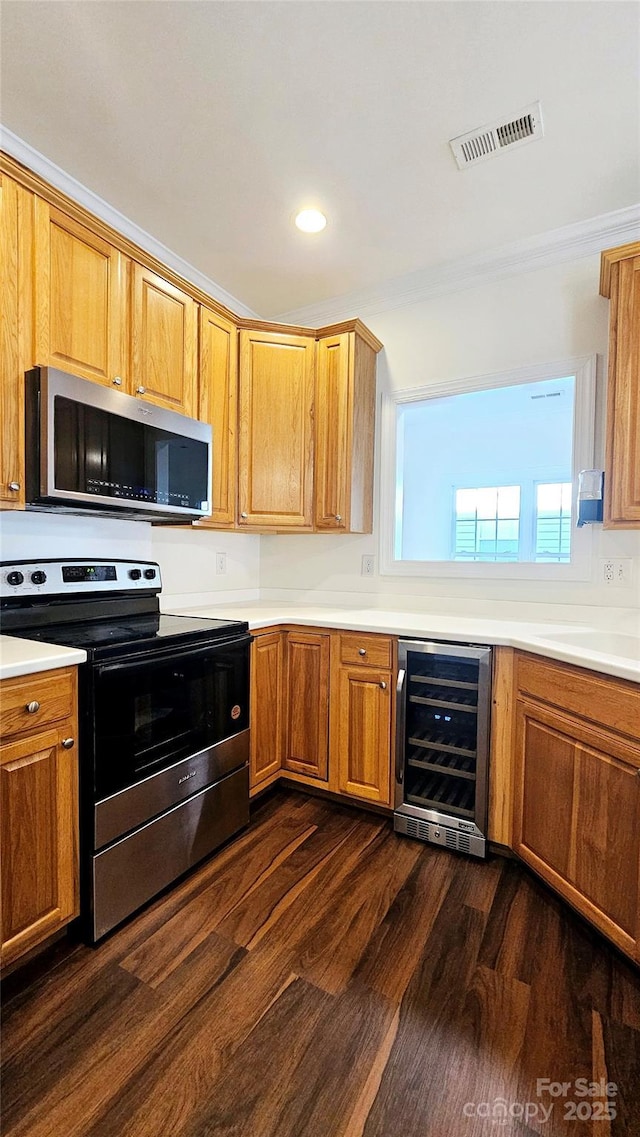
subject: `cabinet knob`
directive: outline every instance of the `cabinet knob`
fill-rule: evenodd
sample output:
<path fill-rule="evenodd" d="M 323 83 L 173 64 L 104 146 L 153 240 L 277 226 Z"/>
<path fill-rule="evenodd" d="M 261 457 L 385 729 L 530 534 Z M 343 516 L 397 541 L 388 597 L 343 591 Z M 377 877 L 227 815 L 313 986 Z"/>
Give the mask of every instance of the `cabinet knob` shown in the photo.
<path fill-rule="evenodd" d="M 342 523 L 342 515 L 338 514 L 336 514 L 335 517 L 336 522 L 340 523 L 341 521 Z"/>
<path fill-rule="evenodd" d="M 382 690 L 386 690 L 387 686 L 387 683 L 383 681 L 381 681 L 379 685 Z"/>
<path fill-rule="evenodd" d="M 28 703 L 25 708 L 26 712 L 32 714 L 36 713 L 40 708 L 40 703 L 35 700 Z"/>
<path fill-rule="evenodd" d="M 112 381 L 113 385 L 120 386 L 122 385 L 122 378 L 118 376 L 115 376 Z"/>
<path fill-rule="evenodd" d="M 146 390 L 147 389 L 143 386 L 138 386 L 136 389 L 136 393 L 140 395 L 141 395 L 145 394 Z"/>
<path fill-rule="evenodd" d="M 366 649 L 362 648 L 360 648 L 359 651 L 359 655 L 361 656 L 365 656 L 366 654 Z"/>
<path fill-rule="evenodd" d="M 20 483 L 15 481 L 8 482 L 8 489 L 13 492 L 17 492 L 21 489 Z"/>
<path fill-rule="evenodd" d="M 248 515 L 248 513 L 244 511 L 242 512 L 241 513 L 241 518 L 243 519 L 247 519 Z"/>
<path fill-rule="evenodd" d="M 75 738 L 66 738 L 62 740 L 61 744 L 63 748 L 68 750 L 74 747 L 75 743 Z"/>

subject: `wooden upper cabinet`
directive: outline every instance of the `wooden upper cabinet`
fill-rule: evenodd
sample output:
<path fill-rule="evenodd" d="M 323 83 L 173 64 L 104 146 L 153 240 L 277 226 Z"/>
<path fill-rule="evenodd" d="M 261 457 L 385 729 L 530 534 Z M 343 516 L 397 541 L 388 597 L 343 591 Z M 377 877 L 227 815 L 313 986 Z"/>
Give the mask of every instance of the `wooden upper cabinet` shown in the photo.
<path fill-rule="evenodd" d="M 632 245 L 610 250 L 602 254 L 601 293 L 610 298 L 609 366 L 608 380 L 605 475 L 605 528 L 640 528 L 640 242 Z"/>
<path fill-rule="evenodd" d="M 242 330 L 240 336 L 239 455 L 238 505 L 240 525 L 279 529 L 311 529 L 313 524 L 313 420 L 315 357 L 315 340 L 304 336 Z"/>
<path fill-rule="evenodd" d="M 0 498 L 5 508 L 24 504 L 23 408 L 24 402 L 19 330 L 20 281 L 19 274 L 18 202 L 21 191 L 13 180 L 3 174 L 0 184 L 0 371 Z"/>
<path fill-rule="evenodd" d="M 199 317 L 199 380 L 198 417 L 203 421 L 211 424 L 213 431 L 213 476 L 211 517 L 198 522 L 198 526 L 233 526 L 236 516 L 237 439 L 237 328 L 233 323 L 202 306 Z"/>
<path fill-rule="evenodd" d="M 318 530 L 368 533 L 372 531 L 373 515 L 373 470 L 376 381 L 376 352 L 356 331 L 333 334 L 319 339 L 317 350 L 315 484 L 315 524 Z"/>
<path fill-rule="evenodd" d="M 194 417 L 197 413 L 197 304 L 189 295 L 139 263 L 131 262 L 131 392 L 163 407 Z"/>
<path fill-rule="evenodd" d="M 301 631 L 288 633 L 286 645 L 287 723 L 284 769 L 327 782 L 328 776 L 329 680 L 330 672 L 330 648 L 331 636 L 327 634 Z"/>
<path fill-rule="evenodd" d="M 118 378 L 125 387 L 126 345 L 126 260 L 115 247 L 37 196 L 34 200 L 34 340 L 32 364 L 49 365 L 94 381 L 110 385 Z"/>

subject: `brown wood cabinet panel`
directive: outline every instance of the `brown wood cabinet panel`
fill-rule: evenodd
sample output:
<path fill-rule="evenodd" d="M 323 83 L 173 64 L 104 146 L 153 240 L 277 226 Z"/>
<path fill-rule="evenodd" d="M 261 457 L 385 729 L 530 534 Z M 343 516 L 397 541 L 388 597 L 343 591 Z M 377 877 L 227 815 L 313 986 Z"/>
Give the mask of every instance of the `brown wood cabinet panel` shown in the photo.
<path fill-rule="evenodd" d="M 319 339 L 317 350 L 315 493 L 315 525 L 320 530 L 362 532 L 372 532 L 374 431 L 375 413 L 376 351 L 356 333 L 343 331 Z"/>
<path fill-rule="evenodd" d="M 239 486 L 239 523 L 244 526 L 279 528 L 312 528 L 313 480 L 313 415 L 315 356 L 315 341 L 310 338 L 243 330 L 240 334 Z"/>
<path fill-rule="evenodd" d="M 579 746 L 576 751 L 574 802 L 574 818 L 575 842 L 573 880 L 580 892 L 634 940 L 638 929 L 639 864 L 640 860 L 640 782 L 638 770 L 593 749 Z"/>
<path fill-rule="evenodd" d="M 518 749 L 523 761 L 522 817 L 518 843 L 520 853 L 528 849 L 562 875 L 568 876 L 571 834 L 571 806 L 573 790 L 575 743 L 558 731 L 532 718 L 526 704 L 519 707 L 518 724 Z"/>
<path fill-rule="evenodd" d="M 2 851 L 1 881 L 2 885 L 1 915 L 2 963 L 11 962 L 42 941 L 79 913 L 78 827 L 78 782 L 76 749 L 62 746 L 62 738 L 77 737 L 76 720 L 71 718 L 61 728 L 29 736 L 0 748 L 0 839 Z"/>
<path fill-rule="evenodd" d="M 392 698 L 391 672 L 360 668 L 340 667 L 336 669 L 332 695 L 332 755 L 337 759 L 339 791 L 350 796 L 387 805 L 390 801 L 390 777 Z"/>
<path fill-rule="evenodd" d="M 131 267 L 132 282 L 131 329 L 131 363 L 132 393 L 166 408 L 191 416 L 197 413 L 197 304 L 188 294 L 145 267 L 134 262 Z"/>
<path fill-rule="evenodd" d="M 636 741 L 640 741 L 640 684 L 599 674 L 567 664 L 548 660 L 538 656 L 518 653 L 516 667 L 516 682 L 519 691 L 553 705 L 572 714 L 603 725 L 607 730 L 613 730 Z"/>
<path fill-rule="evenodd" d="M 236 326 L 210 309 L 201 306 L 199 317 L 199 363 L 198 376 L 199 398 L 199 418 L 213 426 L 213 472 L 211 517 L 196 523 L 198 527 L 233 526 L 236 518 L 237 432 L 237 374 L 238 334 Z"/>
<path fill-rule="evenodd" d="M 330 634 L 291 632 L 287 635 L 286 648 L 286 679 L 288 694 L 286 746 L 283 765 L 286 770 L 314 777 L 326 782 L 328 777 L 329 682 L 330 672 Z"/>
<path fill-rule="evenodd" d="M 392 664 L 392 641 L 387 637 L 362 633 L 342 633 L 340 637 L 340 659 L 343 664 L 360 665 L 378 668 L 390 668 Z"/>
<path fill-rule="evenodd" d="M 610 307 L 609 364 L 607 405 L 605 503 L 605 526 L 613 528 L 640 528 L 640 245 L 628 246 L 629 255 L 616 260 L 610 267 L 609 287 Z M 625 250 L 614 250 L 618 255 Z"/>
<path fill-rule="evenodd" d="M 514 850 L 546 881 L 625 952 L 635 958 L 640 956 L 640 748 L 627 743 L 628 762 L 622 759 L 619 737 L 544 705 L 522 697 L 517 704 L 516 791 L 514 814 Z"/>
<path fill-rule="evenodd" d="M 499 646 L 493 652 L 492 702 L 490 742 L 488 836 L 490 841 L 509 847 L 512 843 L 513 831 L 513 781 L 515 746 L 515 653 L 512 648 Z"/>
<path fill-rule="evenodd" d="M 19 506 L 24 503 L 23 406 L 23 380 L 19 334 L 20 292 L 18 212 L 19 188 L 13 180 L 3 174 L 0 184 L 0 368 L 1 375 L 0 390 L 0 501 L 7 504 L 3 507 Z"/>
<path fill-rule="evenodd" d="M 285 699 L 284 666 L 285 633 L 276 632 L 255 636 L 251 646 L 251 734 L 250 785 L 252 789 L 277 773 L 281 768 L 284 754 L 286 715 Z"/>
<path fill-rule="evenodd" d="M 46 364 L 110 386 L 116 377 L 123 378 L 125 365 L 126 301 L 126 262 L 119 251 L 103 239 L 40 198 L 34 199 L 35 305 L 33 364 Z"/>
<path fill-rule="evenodd" d="M 75 713 L 76 685 L 76 670 L 69 668 L 9 679 L 2 681 L 0 705 L 0 738 L 4 739 L 17 735 L 37 731 L 44 727 L 70 717 Z"/>

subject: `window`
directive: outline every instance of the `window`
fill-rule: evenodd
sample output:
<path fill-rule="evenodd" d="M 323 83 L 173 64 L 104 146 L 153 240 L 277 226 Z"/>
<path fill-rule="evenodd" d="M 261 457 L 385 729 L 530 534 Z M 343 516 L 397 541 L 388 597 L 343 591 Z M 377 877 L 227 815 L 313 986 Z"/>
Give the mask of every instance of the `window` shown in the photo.
<path fill-rule="evenodd" d="M 594 358 L 547 367 L 531 368 L 498 376 L 400 393 L 386 400 L 383 423 L 383 524 L 381 559 L 383 571 L 436 575 L 442 562 L 447 564 L 446 575 L 547 575 L 585 576 L 590 534 L 574 527 L 576 471 L 593 466 Z"/>

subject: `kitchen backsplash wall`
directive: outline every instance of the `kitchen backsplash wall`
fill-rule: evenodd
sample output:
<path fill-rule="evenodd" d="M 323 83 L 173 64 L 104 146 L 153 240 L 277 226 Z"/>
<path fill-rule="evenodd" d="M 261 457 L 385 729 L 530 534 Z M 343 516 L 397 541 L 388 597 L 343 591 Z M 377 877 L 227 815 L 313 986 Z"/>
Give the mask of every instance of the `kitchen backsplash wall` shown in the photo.
<path fill-rule="evenodd" d="M 379 390 L 397 390 L 492 373 L 598 353 L 598 402 L 596 420 L 596 467 L 603 464 L 604 432 L 604 406 L 609 302 L 598 295 L 599 257 L 589 256 L 570 263 L 536 270 L 397 310 L 362 317 L 386 346 L 378 362 Z M 422 607 L 438 597 L 640 608 L 640 532 L 605 531 L 598 525 L 593 532 L 592 580 L 588 582 L 552 582 L 447 578 L 446 568 L 440 578 L 361 576 L 361 555 L 374 554 L 379 564 L 378 531 L 372 536 L 267 536 L 262 538 L 260 579 L 262 589 L 320 590 L 357 594 L 367 602 L 392 606 L 394 597 L 414 596 Z M 629 587 L 613 587 L 600 584 L 601 560 L 611 557 L 633 560 L 633 570 Z M 376 445 L 376 502 L 380 492 L 380 439 Z"/>
<path fill-rule="evenodd" d="M 256 594 L 259 586 L 260 538 L 255 535 L 205 531 L 193 531 L 188 528 L 155 527 L 148 523 L 109 518 L 81 517 L 39 512 L 5 512 L 0 515 L 0 555 L 2 560 L 64 557 L 139 559 L 157 561 L 161 567 L 164 596 L 178 597 L 189 593 L 235 592 Z M 216 574 L 216 556 L 218 552 L 225 554 L 227 571 L 223 574 Z"/>

